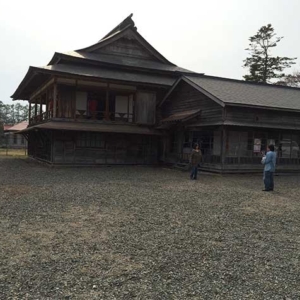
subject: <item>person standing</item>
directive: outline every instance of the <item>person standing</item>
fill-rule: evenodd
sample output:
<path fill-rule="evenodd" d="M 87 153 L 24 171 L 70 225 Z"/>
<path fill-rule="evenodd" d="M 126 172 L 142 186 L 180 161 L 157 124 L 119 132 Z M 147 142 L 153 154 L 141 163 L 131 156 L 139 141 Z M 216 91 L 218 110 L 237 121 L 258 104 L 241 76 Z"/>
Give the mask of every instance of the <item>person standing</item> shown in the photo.
<path fill-rule="evenodd" d="M 191 154 L 190 161 L 192 169 L 190 177 L 191 179 L 196 180 L 197 178 L 198 168 L 200 161 L 201 163 L 202 157 L 202 153 L 200 149 L 198 144 L 196 144 L 194 149 Z"/>
<path fill-rule="evenodd" d="M 262 164 L 264 164 L 264 181 L 265 189 L 262 191 L 273 191 L 274 189 L 274 175 L 276 164 L 276 154 L 274 151 L 274 145 L 269 145 L 267 148 L 267 152 L 265 156 L 262 159 Z"/>

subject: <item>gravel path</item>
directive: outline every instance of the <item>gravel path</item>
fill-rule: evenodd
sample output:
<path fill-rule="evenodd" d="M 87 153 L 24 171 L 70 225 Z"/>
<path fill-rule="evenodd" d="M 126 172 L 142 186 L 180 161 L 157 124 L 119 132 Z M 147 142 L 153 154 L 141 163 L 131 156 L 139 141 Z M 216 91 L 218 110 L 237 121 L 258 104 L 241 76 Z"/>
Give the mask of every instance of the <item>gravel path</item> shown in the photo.
<path fill-rule="evenodd" d="M 262 193 L 262 175 L 218 175 L 200 174 L 199 181 L 189 181 L 187 173 L 166 169 L 142 167 L 132 167 L 52 169 L 24 159 L 0 157 L 0 299 L 206 299 L 300 299 L 300 185 L 300 176 L 275 176 L 276 192 Z"/>

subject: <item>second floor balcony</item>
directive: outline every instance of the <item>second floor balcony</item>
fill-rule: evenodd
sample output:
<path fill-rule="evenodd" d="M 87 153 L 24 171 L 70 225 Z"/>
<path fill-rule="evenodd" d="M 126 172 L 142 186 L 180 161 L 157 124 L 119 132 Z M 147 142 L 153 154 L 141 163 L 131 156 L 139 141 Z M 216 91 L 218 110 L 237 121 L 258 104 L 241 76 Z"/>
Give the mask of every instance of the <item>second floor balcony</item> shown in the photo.
<path fill-rule="evenodd" d="M 53 119 L 66 119 L 76 121 L 89 122 L 107 122 L 130 123 L 153 125 L 155 122 L 156 100 L 155 92 L 147 92 L 143 91 L 139 92 L 133 89 L 125 88 L 121 89 L 103 88 L 102 89 L 80 88 L 58 84 L 49 87 L 41 95 L 30 102 L 29 109 L 29 126 L 30 126 Z"/>

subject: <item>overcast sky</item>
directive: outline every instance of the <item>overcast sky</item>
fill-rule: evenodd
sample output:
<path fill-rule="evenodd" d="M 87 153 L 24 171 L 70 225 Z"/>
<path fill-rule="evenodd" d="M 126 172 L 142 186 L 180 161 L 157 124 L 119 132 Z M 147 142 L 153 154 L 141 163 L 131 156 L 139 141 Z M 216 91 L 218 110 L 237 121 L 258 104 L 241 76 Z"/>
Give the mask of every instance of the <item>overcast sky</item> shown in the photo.
<path fill-rule="evenodd" d="M 248 38 L 257 32 L 260 27 L 269 23 L 273 25 L 277 34 L 285 37 L 275 50 L 274 54 L 299 58 L 293 70 L 300 68 L 300 0 L 200 0 L 192 1 L 146 0 L 142 1 L 126 0 L 97 1 L 89 0 L 53 0 L 49 1 L 21 0 L 0 0 L 0 36 L 1 40 L 0 55 L 0 100 L 6 103 L 12 103 L 10 97 L 13 93 L 25 75 L 29 66 L 40 66 L 47 65 L 55 51 L 62 52 L 79 49 L 95 43 L 131 13 L 140 34 L 155 48 L 170 61 L 179 66 L 209 75 L 241 79 L 247 70 L 241 67 L 247 54 L 245 50 L 248 44 Z"/>

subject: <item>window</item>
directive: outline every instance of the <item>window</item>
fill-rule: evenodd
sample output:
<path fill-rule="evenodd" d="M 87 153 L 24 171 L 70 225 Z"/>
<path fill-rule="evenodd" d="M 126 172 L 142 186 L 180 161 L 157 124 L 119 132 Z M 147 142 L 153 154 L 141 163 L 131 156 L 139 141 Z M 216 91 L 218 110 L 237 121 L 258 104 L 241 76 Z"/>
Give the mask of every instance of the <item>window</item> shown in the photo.
<path fill-rule="evenodd" d="M 291 148 L 291 157 L 294 158 L 300 158 L 300 136 L 298 135 L 294 135 L 293 133 L 292 137 Z"/>
<path fill-rule="evenodd" d="M 105 146 L 104 137 L 101 133 L 87 132 L 80 132 L 82 133 L 78 133 L 76 140 L 76 146 L 79 148 L 104 148 Z"/>
<path fill-rule="evenodd" d="M 15 144 L 16 146 L 17 142 L 17 135 L 15 134 L 13 134 L 13 144 Z"/>
<path fill-rule="evenodd" d="M 170 144 L 170 153 L 177 153 L 178 151 L 178 144 L 177 137 L 175 133 L 173 133 L 171 137 Z"/>
<path fill-rule="evenodd" d="M 291 135 L 289 134 L 284 134 L 286 133 L 282 134 L 281 135 L 279 143 L 279 149 L 278 147 L 279 156 L 285 158 L 290 158 L 291 154 L 291 145 L 292 147 Z"/>
<path fill-rule="evenodd" d="M 25 140 L 23 136 L 21 136 L 21 144 L 24 145 L 25 144 Z"/>
<path fill-rule="evenodd" d="M 218 137 L 216 136 L 215 138 L 217 139 L 214 139 L 214 132 L 212 131 L 200 131 L 196 132 L 193 132 L 193 147 L 197 144 L 199 145 L 203 156 L 210 155 L 213 153 L 213 148 L 215 144 L 216 146 L 216 151 L 217 149 Z"/>

